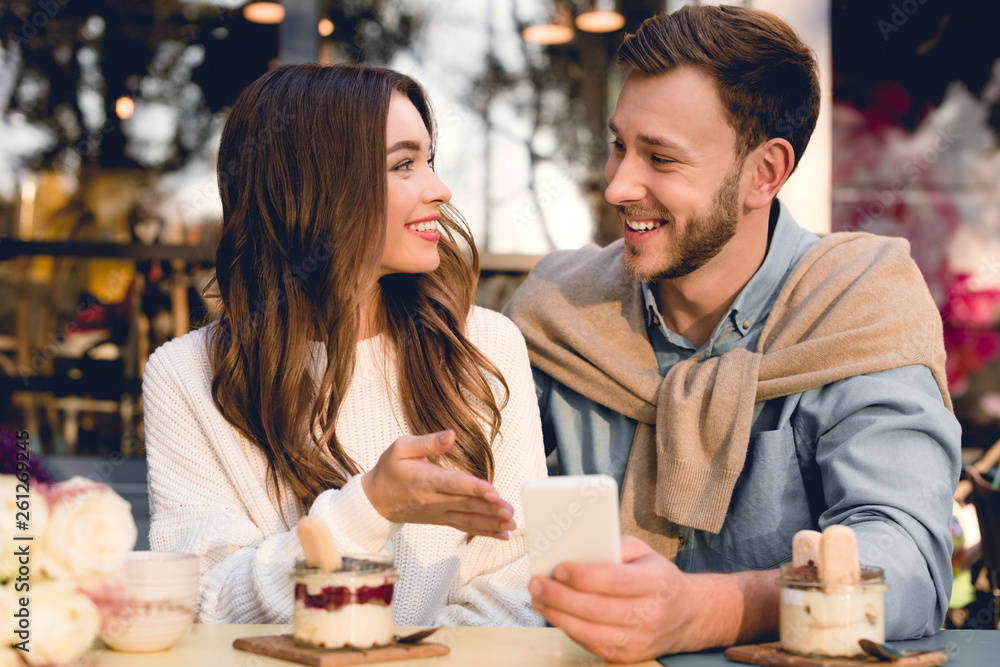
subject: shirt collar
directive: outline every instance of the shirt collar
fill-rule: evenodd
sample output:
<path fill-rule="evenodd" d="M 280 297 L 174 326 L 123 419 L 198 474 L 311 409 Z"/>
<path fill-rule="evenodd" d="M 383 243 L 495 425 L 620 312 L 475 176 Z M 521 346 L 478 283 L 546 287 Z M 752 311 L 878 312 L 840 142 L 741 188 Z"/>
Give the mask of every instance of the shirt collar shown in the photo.
<path fill-rule="evenodd" d="M 771 215 L 777 215 L 767 253 L 762 264 L 734 301 L 730 309 L 730 317 L 733 327 L 742 336 L 748 333 L 760 317 L 766 317 L 769 311 L 764 309 L 771 303 L 773 294 L 782 286 L 783 278 L 800 254 L 800 237 L 801 230 L 783 203 L 776 198 L 772 204 Z M 641 287 L 646 313 L 646 326 L 659 326 L 661 319 L 651 283 L 642 282 Z M 720 332 L 718 327 L 712 338 Z"/>
<path fill-rule="evenodd" d="M 742 335 L 746 335 L 758 319 L 768 315 L 773 293 L 780 289 L 784 281 L 784 277 L 799 254 L 799 236 L 801 229 L 794 220 L 783 203 L 776 198 L 772 204 L 771 216 L 777 211 L 777 218 L 764 261 L 734 301 L 730 309 L 730 317 L 735 328 Z"/>
<path fill-rule="evenodd" d="M 658 326 L 659 322 L 659 313 L 657 304 L 651 288 L 651 284 L 643 281 L 640 285 L 646 313 L 646 321 L 647 327 L 652 326 Z"/>

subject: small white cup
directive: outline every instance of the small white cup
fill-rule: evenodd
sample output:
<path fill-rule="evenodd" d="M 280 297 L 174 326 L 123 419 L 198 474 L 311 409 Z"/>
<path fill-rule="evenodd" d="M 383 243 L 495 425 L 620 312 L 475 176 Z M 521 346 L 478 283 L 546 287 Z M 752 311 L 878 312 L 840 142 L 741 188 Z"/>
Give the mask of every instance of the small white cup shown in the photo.
<path fill-rule="evenodd" d="M 198 598 L 199 558 L 192 554 L 171 552 L 133 551 L 125 564 L 123 581 L 128 602 L 127 610 L 100 635 L 105 644 L 117 651 L 130 652 L 153 652 L 167 649 L 183 636 L 194 617 Z"/>

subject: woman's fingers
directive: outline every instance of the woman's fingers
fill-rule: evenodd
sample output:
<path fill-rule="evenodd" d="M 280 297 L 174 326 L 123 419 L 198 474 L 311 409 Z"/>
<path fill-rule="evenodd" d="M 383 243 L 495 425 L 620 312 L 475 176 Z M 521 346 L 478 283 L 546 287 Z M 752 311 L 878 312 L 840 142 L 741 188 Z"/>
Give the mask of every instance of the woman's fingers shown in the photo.
<path fill-rule="evenodd" d="M 441 515 L 442 523 L 453 527 L 459 530 L 473 534 L 498 537 L 502 535 L 506 538 L 505 533 L 517 527 L 511 519 L 503 519 L 494 515 L 489 515 L 452 511 L 448 511 Z"/>
<path fill-rule="evenodd" d="M 512 520 L 513 508 L 507 501 L 498 499 L 494 501 L 486 500 L 482 489 L 466 480 L 451 479 L 448 483 L 440 483 L 440 478 L 436 481 L 424 476 L 414 476 L 418 481 L 411 484 L 401 484 L 397 489 L 401 492 L 394 513 L 395 521 L 419 523 L 443 523 L 459 527 L 453 519 L 447 520 L 442 518 L 445 514 L 487 517 L 492 522 L 486 530 L 493 531 L 511 530 L 515 527 Z M 428 466 L 438 468 L 432 464 L 422 464 Z M 463 530 L 467 523 L 462 522 Z"/>
<path fill-rule="evenodd" d="M 397 439 L 383 455 L 373 470 L 365 475 L 362 482 L 371 502 L 382 515 L 396 522 L 429 523 L 449 525 L 474 534 L 497 536 L 516 527 L 512 519 L 513 507 L 501 498 L 492 484 L 479 478 L 431 463 L 426 459 L 444 453 L 454 445 L 455 435 L 452 430 L 419 436 L 405 436 Z"/>
<path fill-rule="evenodd" d="M 426 463 L 432 468 L 421 472 L 421 477 L 426 480 L 431 488 L 436 492 L 446 495 L 461 496 L 475 498 L 480 498 L 488 502 L 501 502 L 498 494 L 493 486 L 484 480 L 459 472 L 445 469 L 434 464 Z"/>
<path fill-rule="evenodd" d="M 394 441 L 392 458 L 401 462 L 409 458 L 419 466 L 414 471 L 415 475 L 424 486 L 439 493 L 482 498 L 491 502 L 500 502 L 499 495 L 490 483 L 474 476 L 447 469 L 425 461 L 427 457 L 440 455 L 446 452 L 455 444 L 455 433 L 451 429 L 421 436 L 404 436 Z M 427 468 L 418 465 L 423 463 Z"/>
<path fill-rule="evenodd" d="M 393 457 L 401 459 L 413 458 L 418 459 L 439 455 L 448 451 L 455 443 L 455 432 L 449 429 L 449 430 L 418 436 L 404 436 L 397 439 L 393 444 Z"/>
<path fill-rule="evenodd" d="M 424 436 L 412 436 L 401 438 L 396 441 L 396 449 L 392 457 L 397 463 L 410 468 L 416 487 L 421 489 L 426 496 L 432 493 L 480 498 L 488 502 L 506 504 L 499 496 L 496 490 L 489 482 L 471 475 L 448 469 L 426 461 L 426 457 L 444 453 L 454 444 L 454 432 L 450 430 Z"/>
<path fill-rule="evenodd" d="M 494 503 L 479 499 L 460 496 L 442 495 L 436 500 L 449 511 L 495 516 L 504 519 L 510 519 L 513 514 L 512 508 L 504 501 Z"/>
<path fill-rule="evenodd" d="M 496 530 L 511 530 L 516 527 L 512 519 L 513 509 L 505 500 L 495 504 L 481 499 L 445 494 L 434 494 L 420 499 L 419 503 L 414 503 L 414 509 L 419 509 L 437 516 L 449 515 L 465 515 L 486 517 L 503 526 Z"/>

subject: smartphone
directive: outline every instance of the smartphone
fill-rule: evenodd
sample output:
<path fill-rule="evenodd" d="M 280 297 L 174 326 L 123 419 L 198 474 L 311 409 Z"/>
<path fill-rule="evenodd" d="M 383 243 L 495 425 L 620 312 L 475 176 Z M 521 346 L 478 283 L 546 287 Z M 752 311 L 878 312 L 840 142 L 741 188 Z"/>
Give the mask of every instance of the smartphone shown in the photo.
<path fill-rule="evenodd" d="M 620 532 L 617 482 L 609 475 L 597 474 L 532 479 L 522 483 L 522 497 L 525 521 L 525 528 L 531 575 L 552 576 L 555 567 L 561 562 L 574 562 L 592 564 L 621 564 Z"/>

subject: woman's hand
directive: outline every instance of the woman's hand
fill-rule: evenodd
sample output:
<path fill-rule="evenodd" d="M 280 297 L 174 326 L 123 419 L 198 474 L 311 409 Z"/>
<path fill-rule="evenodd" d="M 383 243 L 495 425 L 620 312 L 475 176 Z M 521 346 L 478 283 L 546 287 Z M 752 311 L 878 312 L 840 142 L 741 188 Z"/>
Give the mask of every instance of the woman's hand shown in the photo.
<path fill-rule="evenodd" d="M 470 534 L 507 539 L 507 531 L 514 529 L 513 510 L 510 504 L 500 498 L 494 487 L 484 480 L 460 472 L 449 470 L 428 461 L 428 457 L 445 453 L 454 445 L 455 435 L 452 430 L 420 436 L 405 436 L 398 439 L 383 453 L 375 467 L 362 477 L 362 485 L 371 503 L 382 516 L 396 523 L 421 523 L 447 525 Z"/>

